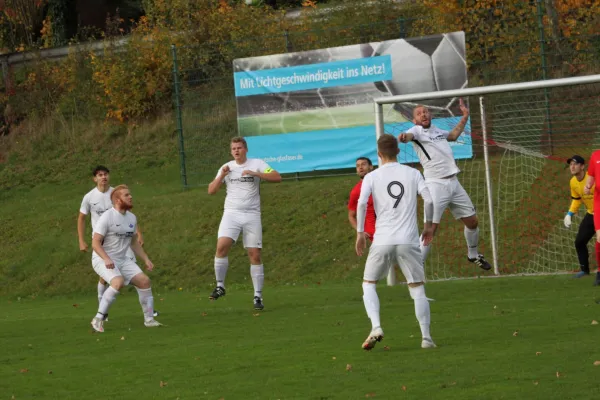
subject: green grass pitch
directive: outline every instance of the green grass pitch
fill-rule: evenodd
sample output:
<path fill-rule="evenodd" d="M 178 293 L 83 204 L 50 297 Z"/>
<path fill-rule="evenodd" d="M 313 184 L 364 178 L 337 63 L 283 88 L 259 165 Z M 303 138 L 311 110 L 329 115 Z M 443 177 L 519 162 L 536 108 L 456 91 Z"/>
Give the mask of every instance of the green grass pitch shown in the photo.
<path fill-rule="evenodd" d="M 5 300 L 0 301 L 0 387 L 1 399 L 102 399 L 362 399 L 366 398 L 403 399 L 596 399 L 598 392 L 600 350 L 597 344 L 600 326 L 591 323 L 600 319 L 600 305 L 596 303 L 598 292 L 591 285 L 591 279 L 574 280 L 564 276 L 545 277 L 486 279 L 430 283 L 426 291 L 432 299 L 432 334 L 439 348 L 427 350 L 420 349 L 420 334 L 406 286 L 379 286 L 382 320 L 386 336 L 370 353 L 359 348 L 370 328 L 362 303 L 360 281 L 344 284 L 310 284 L 273 287 L 266 283 L 264 313 L 251 310 L 252 290 L 246 285 L 231 285 L 226 297 L 210 303 L 207 291 L 155 292 L 156 307 L 163 314 L 159 319 L 167 326 L 149 329 L 144 327 L 135 291 L 125 291 L 113 306 L 104 334 L 92 334 L 89 323 L 97 307 L 93 294 L 66 298 Z"/>

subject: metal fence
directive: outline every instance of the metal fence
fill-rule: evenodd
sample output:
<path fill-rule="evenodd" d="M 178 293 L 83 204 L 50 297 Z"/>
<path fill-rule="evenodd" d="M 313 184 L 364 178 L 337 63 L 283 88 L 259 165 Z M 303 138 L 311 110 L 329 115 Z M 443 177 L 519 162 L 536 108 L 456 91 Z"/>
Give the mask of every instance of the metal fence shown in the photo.
<path fill-rule="evenodd" d="M 172 48 L 174 99 L 180 150 L 182 186 L 189 187 L 208 184 L 215 176 L 219 167 L 229 159 L 229 139 L 237 134 L 236 106 L 233 80 L 232 61 L 237 58 L 293 52 L 410 37 L 416 37 L 462 30 L 466 31 L 469 83 L 470 87 L 538 80 L 594 73 L 600 71 L 600 24 L 588 23 L 585 30 L 566 34 L 557 28 L 543 0 L 523 2 L 520 12 L 512 12 L 501 5 L 493 8 L 475 8 L 462 10 L 460 14 L 447 16 L 441 20 L 432 20 L 430 15 L 414 15 L 414 10 L 391 21 L 362 23 L 349 26 L 333 25 L 325 18 L 309 30 L 292 27 L 275 36 L 251 37 L 245 40 L 222 43 L 207 43 Z M 284 178 L 298 179 L 306 177 L 352 173 L 351 169 L 291 174 Z M 502 32 L 475 32 L 472 26 L 478 26 L 477 21 L 481 24 L 496 24 Z"/>

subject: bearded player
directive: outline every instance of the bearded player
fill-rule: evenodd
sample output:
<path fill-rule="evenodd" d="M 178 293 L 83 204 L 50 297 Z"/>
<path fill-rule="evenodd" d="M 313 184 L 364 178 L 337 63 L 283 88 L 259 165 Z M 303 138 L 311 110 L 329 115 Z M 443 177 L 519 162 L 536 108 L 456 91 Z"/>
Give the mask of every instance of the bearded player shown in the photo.
<path fill-rule="evenodd" d="M 434 204 L 433 231 L 436 232 L 445 209 L 449 208 L 455 218 L 462 221 L 464 225 L 464 235 L 466 240 L 468 252 L 467 256 L 468 260 L 484 270 L 490 270 L 491 266 L 478 251 L 479 234 L 478 221 L 474 205 L 457 178 L 460 170 L 456 164 L 449 142 L 455 142 L 462 133 L 469 118 L 469 110 L 460 98 L 460 108 L 463 115 L 459 123 L 449 132 L 432 125 L 432 116 L 428 108 L 423 105 L 419 105 L 413 109 L 413 122 L 415 126 L 398 136 L 398 140 L 403 143 L 412 142 L 416 153 L 423 168 L 425 180 Z M 421 249 L 425 261 L 431 247 L 422 242 Z"/>

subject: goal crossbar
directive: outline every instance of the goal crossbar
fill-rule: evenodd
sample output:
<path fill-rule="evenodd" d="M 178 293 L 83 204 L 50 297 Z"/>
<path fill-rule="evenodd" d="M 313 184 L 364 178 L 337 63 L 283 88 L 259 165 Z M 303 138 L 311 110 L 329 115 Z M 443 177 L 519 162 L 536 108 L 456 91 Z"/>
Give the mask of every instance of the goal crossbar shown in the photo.
<path fill-rule="evenodd" d="M 495 85 L 479 87 L 419 93 L 375 98 L 374 102 L 379 105 L 407 102 L 412 102 L 422 100 L 430 100 L 444 98 L 450 98 L 466 96 L 473 96 L 512 91 L 522 91 L 567 86 L 597 83 L 600 82 L 600 74 L 586 76 L 565 78 L 509 84 Z"/>

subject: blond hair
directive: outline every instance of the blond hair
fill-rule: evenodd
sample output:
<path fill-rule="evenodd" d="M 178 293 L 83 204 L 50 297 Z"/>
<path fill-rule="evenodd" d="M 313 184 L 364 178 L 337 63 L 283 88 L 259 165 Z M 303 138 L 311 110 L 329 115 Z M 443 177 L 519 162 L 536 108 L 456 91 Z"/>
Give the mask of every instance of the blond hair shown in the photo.
<path fill-rule="evenodd" d="M 120 192 L 121 192 L 125 190 L 129 190 L 128 186 L 124 184 L 123 184 L 116 186 L 111 194 L 111 201 L 113 204 L 114 205 L 115 204 L 115 200 Z"/>
<path fill-rule="evenodd" d="M 245 149 L 247 150 L 248 148 L 246 140 L 243 137 L 239 136 L 237 137 L 233 137 L 231 140 L 231 144 L 236 143 L 242 143 Z"/>

